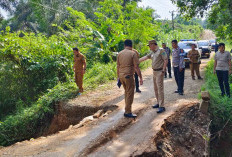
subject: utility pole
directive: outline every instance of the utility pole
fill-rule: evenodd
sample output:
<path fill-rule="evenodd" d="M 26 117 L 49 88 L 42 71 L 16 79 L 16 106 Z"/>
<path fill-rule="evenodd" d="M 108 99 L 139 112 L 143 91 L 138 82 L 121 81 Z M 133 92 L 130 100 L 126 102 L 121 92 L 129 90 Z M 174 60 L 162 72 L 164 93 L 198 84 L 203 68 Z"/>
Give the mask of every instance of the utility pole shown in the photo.
<path fill-rule="evenodd" d="M 172 25 L 173 31 L 175 29 L 174 24 L 174 12 L 176 11 L 168 11 L 171 13 L 172 17 Z"/>

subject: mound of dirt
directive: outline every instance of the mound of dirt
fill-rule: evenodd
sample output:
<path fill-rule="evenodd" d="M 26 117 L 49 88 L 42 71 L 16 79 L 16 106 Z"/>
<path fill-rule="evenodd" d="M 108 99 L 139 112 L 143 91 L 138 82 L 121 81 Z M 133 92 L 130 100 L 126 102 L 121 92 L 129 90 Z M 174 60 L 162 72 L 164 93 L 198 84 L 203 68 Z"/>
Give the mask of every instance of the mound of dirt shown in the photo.
<path fill-rule="evenodd" d="M 155 137 L 152 145 L 145 152 L 137 156 L 148 157 L 174 157 L 172 156 L 179 157 L 196 157 L 204 156 L 208 150 L 208 144 L 204 138 L 208 133 L 208 126 L 210 122 L 209 115 L 202 114 L 199 110 L 199 104 L 192 105 L 186 106 L 179 110 L 174 114 L 165 120 L 165 123 L 162 125 L 161 130 Z"/>

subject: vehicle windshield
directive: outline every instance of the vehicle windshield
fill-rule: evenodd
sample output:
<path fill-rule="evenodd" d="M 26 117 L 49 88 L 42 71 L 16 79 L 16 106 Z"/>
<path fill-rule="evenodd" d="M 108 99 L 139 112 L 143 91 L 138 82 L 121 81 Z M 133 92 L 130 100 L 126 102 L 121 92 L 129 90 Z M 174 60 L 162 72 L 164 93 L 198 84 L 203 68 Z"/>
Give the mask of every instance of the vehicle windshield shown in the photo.
<path fill-rule="evenodd" d="M 217 41 L 214 39 L 208 41 L 211 43 L 215 43 Z"/>
<path fill-rule="evenodd" d="M 208 42 L 198 42 L 199 47 L 206 46 L 208 46 Z"/>
<path fill-rule="evenodd" d="M 178 46 L 182 49 L 191 49 L 191 45 L 194 43 L 178 43 Z"/>

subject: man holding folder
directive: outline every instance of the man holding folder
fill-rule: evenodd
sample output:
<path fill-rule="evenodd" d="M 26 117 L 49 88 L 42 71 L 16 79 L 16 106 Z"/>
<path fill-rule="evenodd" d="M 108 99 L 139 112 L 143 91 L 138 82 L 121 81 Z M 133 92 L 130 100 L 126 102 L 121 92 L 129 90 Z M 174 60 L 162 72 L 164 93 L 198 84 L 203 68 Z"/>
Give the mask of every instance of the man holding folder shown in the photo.
<path fill-rule="evenodd" d="M 124 45 L 125 49 L 121 51 L 118 55 L 117 60 L 117 74 L 120 81 L 124 88 L 125 92 L 125 111 L 124 116 L 128 118 L 135 118 L 138 116 L 134 114 L 133 115 L 131 109 L 134 97 L 134 92 L 135 86 L 134 75 L 135 71 L 138 75 L 140 79 L 140 85 L 144 84 L 143 83 L 143 81 L 141 73 L 139 66 L 139 59 L 137 55 L 132 49 L 132 41 L 128 39 L 126 41 L 125 39 Z"/>

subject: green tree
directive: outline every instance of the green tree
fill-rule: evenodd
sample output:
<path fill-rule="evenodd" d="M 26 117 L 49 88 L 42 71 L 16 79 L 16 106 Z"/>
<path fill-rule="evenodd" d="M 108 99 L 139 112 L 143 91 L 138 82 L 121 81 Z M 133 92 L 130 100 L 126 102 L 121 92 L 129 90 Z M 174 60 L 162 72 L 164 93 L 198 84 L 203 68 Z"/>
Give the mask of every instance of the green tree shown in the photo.
<path fill-rule="evenodd" d="M 222 38 L 224 39 L 228 39 L 232 40 L 232 1 L 230 0 L 220 0 L 216 1 L 206 0 L 188 0 L 184 1 L 176 0 L 172 0 L 172 2 L 176 4 L 179 8 L 181 14 L 188 18 L 191 18 L 195 16 L 200 16 L 202 17 L 207 14 L 207 11 L 209 11 L 208 16 L 208 21 L 210 25 L 210 29 L 211 28 L 215 29 L 216 33 L 217 36 Z"/>

